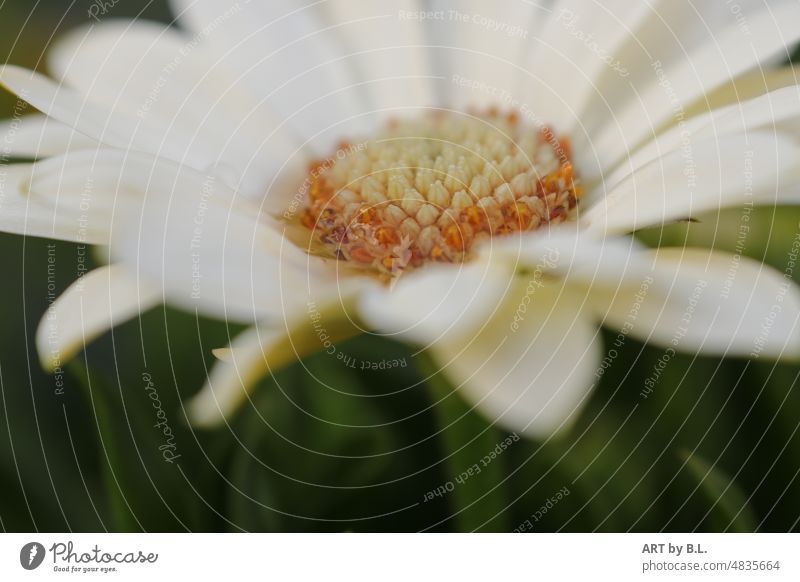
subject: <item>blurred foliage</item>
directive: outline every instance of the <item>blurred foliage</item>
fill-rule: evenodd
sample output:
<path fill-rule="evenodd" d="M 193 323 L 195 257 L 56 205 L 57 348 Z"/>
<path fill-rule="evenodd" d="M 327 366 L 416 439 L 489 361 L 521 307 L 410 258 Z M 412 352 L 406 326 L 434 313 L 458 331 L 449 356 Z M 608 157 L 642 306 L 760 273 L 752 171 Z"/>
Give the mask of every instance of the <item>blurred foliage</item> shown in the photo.
<path fill-rule="evenodd" d="M 227 426 L 214 431 L 194 431 L 186 424 L 180 402 L 200 387 L 212 360 L 209 349 L 224 345 L 239 329 L 161 307 L 108 333 L 55 378 L 41 371 L 33 343 L 37 323 L 49 304 L 48 284 L 58 293 L 78 276 L 78 246 L 0 234 L 0 251 L 5 260 L 5 281 L 0 290 L 0 491 L 0 528 L 11 531 L 251 531 L 513 530 L 527 521 L 533 531 L 796 530 L 800 516 L 800 458 L 798 366 L 677 355 L 646 400 L 639 391 L 663 351 L 628 339 L 573 430 L 545 443 L 522 440 L 509 446 L 484 472 L 447 492 L 447 486 L 508 436 L 487 425 L 437 381 L 424 383 L 425 364 L 406 347 L 373 338 L 356 338 L 338 347 L 357 360 L 406 359 L 408 367 L 361 372 L 321 353 L 264 381 L 247 407 Z M 5 61 L 36 67 L 46 38 L 88 20 L 83 9 L 64 10 L 63 2 L 3 2 L 0 32 Z M 800 219 L 799 209 L 756 210 L 744 253 L 783 270 Z M 647 244 L 684 244 L 734 250 L 739 216 L 734 210 L 638 235 Z M 179 459 L 166 463 L 159 448 L 164 443 L 143 374 L 149 374 L 172 429 Z M 124 1 L 114 7 L 114 16 L 170 17 L 163 2 L 150 2 L 143 11 Z M 48 255 L 58 257 L 54 281 L 48 281 Z M 7 115 L 16 100 L 2 93 L 0 108 Z M 562 489 L 570 493 L 555 502 L 550 501 Z"/>

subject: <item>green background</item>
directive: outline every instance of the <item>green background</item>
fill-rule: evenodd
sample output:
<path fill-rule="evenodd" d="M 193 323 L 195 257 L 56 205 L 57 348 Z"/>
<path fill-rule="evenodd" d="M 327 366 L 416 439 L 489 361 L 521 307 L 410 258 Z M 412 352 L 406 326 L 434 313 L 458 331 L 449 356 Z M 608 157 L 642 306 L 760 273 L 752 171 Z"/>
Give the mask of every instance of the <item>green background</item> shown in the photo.
<path fill-rule="evenodd" d="M 678 355 L 669 365 L 649 398 L 639 396 L 643 385 L 663 351 L 628 340 L 572 431 L 546 443 L 522 440 L 512 444 L 475 475 L 458 484 L 455 478 L 478 462 L 508 436 L 483 422 L 444 386 L 419 381 L 426 365 L 406 347 L 373 338 L 357 338 L 337 347 L 359 360 L 406 359 L 408 368 L 362 373 L 321 354 L 263 381 L 251 406 L 220 431 L 194 431 L 186 425 L 179 402 L 198 389 L 213 358 L 209 349 L 224 345 L 239 329 L 160 307 L 104 336 L 64 370 L 64 394 L 56 394 L 58 379 L 41 372 L 33 343 L 36 326 L 48 305 L 48 258 L 55 255 L 55 285 L 58 293 L 77 277 L 80 248 L 59 242 L 51 252 L 44 240 L 0 234 L 0 256 L 4 257 L 0 302 L 0 528 L 7 531 L 396 531 L 401 530 L 666 531 L 797 531 L 800 514 L 800 396 L 797 389 L 798 366 Z M 86 21 L 90 3 L 11 1 L 0 2 L 0 48 L 7 62 L 41 68 L 39 59 L 50 37 Z M 798 209 L 758 210 L 744 253 L 783 269 L 800 220 Z M 734 249 L 738 215 L 734 212 L 639 235 L 646 241 Z M 174 433 L 179 459 L 172 464 L 163 461 L 154 410 L 142 374 L 150 373 Z M 127 1 L 114 5 L 112 15 L 170 19 L 164 4 Z M 9 117 L 17 100 L 0 94 L 0 116 Z M 436 497 L 428 493 L 452 482 L 453 490 Z M 570 495 L 556 497 L 565 486 Z"/>

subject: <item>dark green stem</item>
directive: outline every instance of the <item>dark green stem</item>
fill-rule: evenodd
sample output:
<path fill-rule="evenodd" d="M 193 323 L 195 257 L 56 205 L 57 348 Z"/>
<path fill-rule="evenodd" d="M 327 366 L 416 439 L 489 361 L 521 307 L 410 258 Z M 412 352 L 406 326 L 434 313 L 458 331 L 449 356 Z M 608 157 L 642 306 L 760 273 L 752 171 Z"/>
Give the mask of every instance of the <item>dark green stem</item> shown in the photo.
<path fill-rule="evenodd" d="M 494 451 L 508 436 L 493 426 L 466 403 L 429 355 L 423 354 L 418 357 L 418 368 L 426 380 L 434 406 L 434 412 L 439 429 L 438 437 L 444 457 L 445 490 L 443 493 L 453 511 L 452 517 L 458 531 L 509 531 L 507 520 L 507 501 L 504 465 L 504 459 Z"/>
<path fill-rule="evenodd" d="M 107 497 L 112 524 L 110 529 L 114 532 L 137 532 L 141 529 L 133 515 L 120 484 L 124 482 L 126 477 L 113 469 L 123 467 L 124 463 L 116 457 L 119 450 L 113 429 L 112 418 L 104 390 L 102 386 L 98 388 L 85 365 L 76 359 L 69 363 L 67 367 L 71 376 L 81 387 L 95 417 L 102 457 L 100 461 L 105 492 Z"/>

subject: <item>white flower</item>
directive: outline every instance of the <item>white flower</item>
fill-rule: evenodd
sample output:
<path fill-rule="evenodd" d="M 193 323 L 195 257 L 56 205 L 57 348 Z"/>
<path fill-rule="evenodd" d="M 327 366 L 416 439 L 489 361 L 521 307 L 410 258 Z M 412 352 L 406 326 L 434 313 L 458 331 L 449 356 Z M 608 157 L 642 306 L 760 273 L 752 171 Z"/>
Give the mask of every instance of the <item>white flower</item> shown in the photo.
<path fill-rule="evenodd" d="M 108 21 L 71 33 L 48 52 L 54 81 L 11 65 L 2 69 L 0 82 L 44 114 L 9 120 L 3 128 L 7 153 L 40 161 L 3 166 L 0 172 L 0 229 L 99 245 L 109 265 L 82 277 L 56 302 L 38 330 L 38 346 L 50 368 L 111 327 L 164 301 L 206 315 L 254 324 L 219 355 L 205 389 L 188 405 L 190 418 L 203 426 L 221 422 L 243 402 L 256 379 L 312 351 L 336 349 L 336 341 L 368 329 L 427 348 L 457 387 L 489 418 L 514 430 L 543 437 L 569 424 L 604 371 L 601 324 L 672 350 L 755 357 L 796 357 L 800 346 L 800 294 L 787 276 L 746 258 L 698 249 L 646 249 L 626 235 L 637 229 L 698 216 L 718 208 L 797 202 L 800 173 L 800 95 L 793 69 L 776 69 L 800 36 L 800 5 L 794 1 L 721 3 L 677 1 L 641 3 L 564 1 L 554 7 L 526 2 L 447 1 L 332 0 L 317 3 L 174 0 L 181 29 L 142 22 Z"/>

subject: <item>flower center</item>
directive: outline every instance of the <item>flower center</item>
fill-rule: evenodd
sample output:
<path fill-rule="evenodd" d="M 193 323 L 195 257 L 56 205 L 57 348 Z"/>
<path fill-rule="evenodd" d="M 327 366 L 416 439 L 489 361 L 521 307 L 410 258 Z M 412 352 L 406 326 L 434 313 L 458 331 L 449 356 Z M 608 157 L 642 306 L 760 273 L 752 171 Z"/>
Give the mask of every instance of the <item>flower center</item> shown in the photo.
<path fill-rule="evenodd" d="M 360 143 L 343 143 L 333 157 L 313 163 L 309 170 L 306 205 L 301 218 L 302 225 L 311 231 L 313 252 L 393 277 L 431 261 L 456 262 L 466 260 L 474 244 L 491 236 L 533 230 L 574 218 L 581 192 L 571 163 L 568 139 L 557 137 L 550 129 L 525 127 L 516 113 L 488 112 L 469 116 L 438 112 L 413 120 L 393 121 L 373 139 Z"/>

